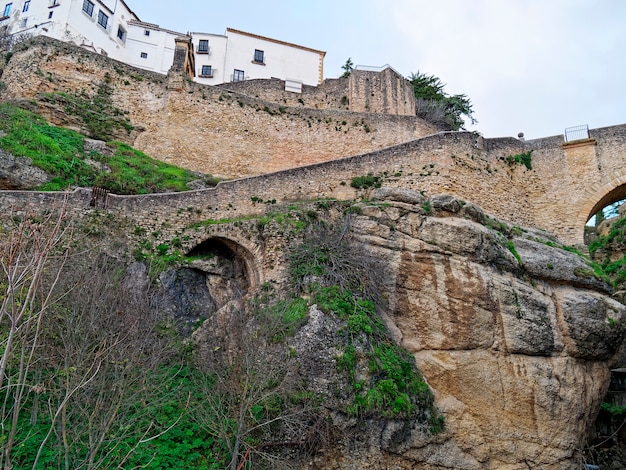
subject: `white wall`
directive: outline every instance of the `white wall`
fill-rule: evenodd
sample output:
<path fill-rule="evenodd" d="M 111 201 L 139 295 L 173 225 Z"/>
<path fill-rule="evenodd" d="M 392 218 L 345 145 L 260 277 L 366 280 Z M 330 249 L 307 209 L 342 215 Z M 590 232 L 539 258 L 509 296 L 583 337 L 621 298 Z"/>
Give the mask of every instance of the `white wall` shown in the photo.
<path fill-rule="evenodd" d="M 121 61 L 126 61 L 126 35 L 121 40 L 117 36 L 119 26 L 128 33 L 128 21 L 137 19 L 133 12 L 122 2 L 118 0 L 91 0 L 94 5 L 91 17 L 83 10 L 83 0 L 31 0 L 27 11 L 23 12 L 25 0 L 13 1 L 13 9 L 10 22 L 10 33 L 15 34 L 25 33 L 35 35 L 44 35 L 68 42 L 72 42 Z M 108 17 L 106 29 L 98 24 L 98 17 L 100 10 Z M 0 4 L 0 8 L 4 9 L 4 4 Z"/>
<path fill-rule="evenodd" d="M 196 76 L 194 80 L 199 83 L 210 85 L 215 85 L 229 81 L 225 76 L 225 62 L 227 43 L 227 37 L 223 35 L 218 35 L 206 33 L 201 33 L 196 32 L 191 33 L 194 50 L 195 65 L 195 69 Z M 197 52 L 200 40 L 209 40 L 209 53 L 207 54 Z M 213 73 L 213 78 L 201 77 L 202 65 L 211 65 Z"/>
<path fill-rule="evenodd" d="M 94 5 L 91 17 L 83 10 L 83 0 L 30 0 L 28 11 L 22 12 L 26 0 L 0 0 L 0 15 L 7 3 L 13 3 L 10 18 L 0 21 L 0 28 L 7 26 L 10 34 L 23 32 L 35 35 L 44 35 L 79 45 L 131 65 L 167 75 L 173 61 L 175 50 L 175 38 L 184 34 L 164 29 L 155 24 L 141 22 L 122 0 L 90 0 Z M 192 33 L 194 49 L 196 82 L 213 85 L 231 81 L 235 69 L 244 71 L 244 79 L 259 79 L 276 78 L 292 80 L 315 86 L 322 82 L 323 52 L 288 43 L 235 30 L 229 28 L 225 35 L 202 33 Z M 201 39 L 209 40 L 209 54 L 197 54 L 197 47 Z M 200 77 L 203 65 L 212 65 L 213 77 Z M 106 29 L 98 24 L 98 14 L 101 10 L 108 17 Z M 255 63 L 254 58 L 255 48 L 264 52 L 264 63 Z M 126 32 L 121 39 L 116 36 L 120 27 Z"/>
<path fill-rule="evenodd" d="M 321 63 L 324 53 L 292 44 L 248 34 L 229 29 L 226 34 L 228 39 L 225 68 L 226 68 L 225 81 L 230 81 L 235 69 L 244 70 L 246 79 L 263 79 L 272 78 L 289 79 L 303 82 L 304 84 L 316 86 L 321 82 Z M 254 61 L 255 48 L 264 52 L 264 64 L 259 64 Z"/>
<path fill-rule="evenodd" d="M 66 23 L 70 7 L 70 2 L 66 0 L 65 2 L 57 1 L 58 5 L 49 8 L 53 3 L 49 0 L 33 0 L 29 3 L 28 10 L 24 12 L 25 1 L 0 0 L 0 15 L 2 14 L 7 4 L 12 3 L 10 18 L 0 21 L 0 27 L 8 26 L 7 34 L 13 34 L 18 35 L 25 33 L 36 35 L 43 34 L 60 38 L 64 33 Z"/>
<path fill-rule="evenodd" d="M 134 66 L 159 73 L 166 74 L 172 66 L 175 50 L 175 38 L 183 35 L 183 34 L 159 28 L 157 25 L 135 21 L 131 21 L 128 25 L 128 38 L 126 42 L 126 57 L 124 62 Z M 147 54 L 147 57 L 142 57 L 142 53 Z"/>

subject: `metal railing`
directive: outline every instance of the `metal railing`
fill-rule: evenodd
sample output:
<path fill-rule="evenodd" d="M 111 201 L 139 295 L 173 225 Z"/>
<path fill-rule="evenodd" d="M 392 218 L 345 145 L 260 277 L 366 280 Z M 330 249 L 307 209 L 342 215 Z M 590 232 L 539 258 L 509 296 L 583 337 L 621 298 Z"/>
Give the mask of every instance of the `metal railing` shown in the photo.
<path fill-rule="evenodd" d="M 582 125 L 578 126 L 572 127 L 565 129 L 564 138 L 566 143 L 569 143 L 575 141 L 588 139 L 590 138 L 588 125 Z"/>

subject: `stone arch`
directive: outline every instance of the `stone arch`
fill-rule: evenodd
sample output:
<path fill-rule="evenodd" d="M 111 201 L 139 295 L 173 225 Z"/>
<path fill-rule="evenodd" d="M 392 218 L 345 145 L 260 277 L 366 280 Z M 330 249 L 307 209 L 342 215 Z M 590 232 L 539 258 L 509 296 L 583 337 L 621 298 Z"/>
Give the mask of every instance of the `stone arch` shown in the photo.
<path fill-rule="evenodd" d="M 582 205 L 577 217 L 577 227 L 582 231 L 584 226 L 590 218 L 603 208 L 612 203 L 626 198 L 626 174 L 614 177 L 608 182 L 600 186 L 593 187 L 584 197 Z"/>
<path fill-rule="evenodd" d="M 256 266 L 254 255 L 244 246 L 229 238 L 221 236 L 213 236 L 197 244 L 187 252 L 187 256 L 199 258 L 191 264 L 199 269 L 231 280 L 237 288 L 241 289 L 243 294 L 261 284 L 260 273 Z"/>

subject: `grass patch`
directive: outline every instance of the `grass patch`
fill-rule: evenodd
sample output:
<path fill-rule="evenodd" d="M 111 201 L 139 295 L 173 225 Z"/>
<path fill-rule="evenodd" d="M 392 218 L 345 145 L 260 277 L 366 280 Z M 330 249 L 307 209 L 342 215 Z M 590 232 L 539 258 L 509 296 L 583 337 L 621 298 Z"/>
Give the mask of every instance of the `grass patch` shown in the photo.
<path fill-rule="evenodd" d="M 516 250 L 515 246 L 513 241 L 509 240 L 507 243 L 507 247 L 516 259 L 519 265 L 520 264 L 521 266 L 522 261 L 520 256 Z"/>
<path fill-rule="evenodd" d="M 154 159 L 124 143 L 112 141 L 109 145 L 113 150 L 113 155 L 105 155 L 95 151 L 84 152 L 84 136 L 74 131 L 50 125 L 44 120 L 33 113 L 6 103 L 0 103 L 0 129 L 4 134 L 0 139 L 0 147 L 13 155 L 31 158 L 33 165 L 43 170 L 51 176 L 51 180 L 35 189 L 45 191 L 59 191 L 74 187 L 86 187 L 99 186 L 118 194 L 141 194 L 171 191 L 184 191 L 189 189 L 188 183 L 199 179 L 198 174 Z M 208 185 L 216 181 L 207 175 L 204 179 Z"/>

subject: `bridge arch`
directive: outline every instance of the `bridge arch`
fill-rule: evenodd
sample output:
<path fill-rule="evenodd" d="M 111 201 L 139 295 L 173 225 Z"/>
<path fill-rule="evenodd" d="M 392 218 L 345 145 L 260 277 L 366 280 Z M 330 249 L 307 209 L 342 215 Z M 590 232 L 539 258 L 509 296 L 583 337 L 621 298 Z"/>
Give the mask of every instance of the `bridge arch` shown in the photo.
<path fill-rule="evenodd" d="M 254 255 L 249 249 L 240 243 L 228 237 L 215 235 L 207 238 L 197 244 L 187 251 L 187 256 L 194 258 L 195 257 L 205 261 L 192 262 L 199 268 L 232 279 L 238 284 L 241 289 L 243 294 L 249 290 L 257 287 L 262 282 L 261 273 L 257 266 Z"/>
<path fill-rule="evenodd" d="M 576 224 L 581 230 L 590 218 L 605 207 L 615 202 L 626 199 L 626 174 L 621 175 L 615 175 L 611 180 L 600 186 L 594 187 L 584 195 L 583 203 L 577 217 Z"/>

